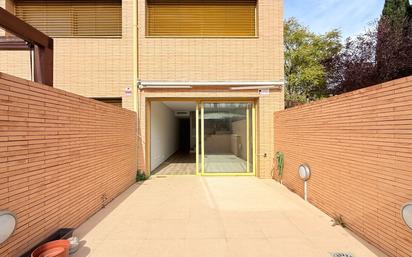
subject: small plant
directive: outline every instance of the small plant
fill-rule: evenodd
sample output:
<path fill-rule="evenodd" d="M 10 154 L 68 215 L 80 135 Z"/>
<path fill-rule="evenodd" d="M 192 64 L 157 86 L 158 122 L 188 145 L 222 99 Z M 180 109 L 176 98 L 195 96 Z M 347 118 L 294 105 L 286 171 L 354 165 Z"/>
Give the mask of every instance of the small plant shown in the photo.
<path fill-rule="evenodd" d="M 105 193 L 101 195 L 101 202 L 102 208 L 105 208 L 108 203 L 108 198 L 106 193 Z"/>
<path fill-rule="evenodd" d="M 275 156 L 277 163 L 278 176 L 281 184 L 282 184 L 283 171 L 284 165 L 284 154 L 281 152 L 277 152 Z"/>
<path fill-rule="evenodd" d="M 144 172 L 140 170 L 137 170 L 136 175 L 136 182 L 143 181 L 147 179 L 147 178 Z"/>
<path fill-rule="evenodd" d="M 332 222 L 333 222 L 332 226 L 336 226 L 338 225 L 344 228 L 346 227 L 346 225 L 343 219 L 343 216 L 341 215 L 335 215 L 335 217 L 333 217 Z"/>

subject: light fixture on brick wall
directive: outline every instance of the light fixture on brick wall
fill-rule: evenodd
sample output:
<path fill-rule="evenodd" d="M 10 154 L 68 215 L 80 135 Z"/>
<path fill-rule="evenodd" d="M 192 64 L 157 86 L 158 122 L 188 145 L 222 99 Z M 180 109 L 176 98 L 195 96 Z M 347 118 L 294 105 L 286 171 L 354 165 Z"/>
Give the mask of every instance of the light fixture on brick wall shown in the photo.
<path fill-rule="evenodd" d="M 311 174 L 309 166 L 306 164 L 301 164 L 298 169 L 298 173 L 300 177 L 304 182 L 304 200 L 307 201 L 308 190 L 307 186 L 307 182 L 309 179 Z"/>
<path fill-rule="evenodd" d="M 401 216 L 405 224 L 411 229 L 412 229 L 412 201 L 410 202 L 408 202 L 402 206 L 401 211 Z"/>
<path fill-rule="evenodd" d="M 0 244 L 4 242 L 12 235 L 15 230 L 17 222 L 16 216 L 13 213 L 9 211 L 0 211 Z"/>

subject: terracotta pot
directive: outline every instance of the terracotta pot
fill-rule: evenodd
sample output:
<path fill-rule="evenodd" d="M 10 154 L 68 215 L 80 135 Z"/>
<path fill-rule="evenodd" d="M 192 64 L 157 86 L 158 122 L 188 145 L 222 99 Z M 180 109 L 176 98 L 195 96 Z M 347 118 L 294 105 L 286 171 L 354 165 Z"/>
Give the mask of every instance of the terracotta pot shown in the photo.
<path fill-rule="evenodd" d="M 54 240 L 56 241 L 51 241 L 42 245 L 37 248 L 32 252 L 31 257 L 68 257 L 69 255 L 69 241 L 67 240 Z"/>

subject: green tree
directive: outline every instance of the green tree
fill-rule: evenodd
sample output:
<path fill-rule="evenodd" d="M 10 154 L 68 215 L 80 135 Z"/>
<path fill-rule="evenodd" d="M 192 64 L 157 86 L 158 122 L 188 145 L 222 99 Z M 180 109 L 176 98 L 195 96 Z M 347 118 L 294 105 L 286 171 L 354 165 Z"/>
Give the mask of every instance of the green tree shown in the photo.
<path fill-rule="evenodd" d="M 285 65 L 286 87 L 286 99 L 290 100 L 303 102 L 307 99 L 318 99 L 327 96 L 328 92 L 327 88 L 326 73 L 324 63 L 332 58 L 339 53 L 342 46 L 340 41 L 341 37 L 339 30 L 333 30 L 324 34 L 320 35 L 313 33 L 306 27 L 302 25 L 294 18 L 290 18 L 284 22 Z"/>
<path fill-rule="evenodd" d="M 386 0 L 384 6 L 384 8 L 382 12 L 382 18 L 387 19 L 392 23 L 392 24 L 397 23 L 398 25 L 403 23 L 408 16 L 410 11 L 411 6 L 410 8 L 409 0 Z"/>
<path fill-rule="evenodd" d="M 377 37 L 376 55 L 377 69 L 377 74 L 382 81 L 390 80 L 410 75 L 412 74 L 412 8 L 408 0 L 386 0 L 379 23 Z"/>

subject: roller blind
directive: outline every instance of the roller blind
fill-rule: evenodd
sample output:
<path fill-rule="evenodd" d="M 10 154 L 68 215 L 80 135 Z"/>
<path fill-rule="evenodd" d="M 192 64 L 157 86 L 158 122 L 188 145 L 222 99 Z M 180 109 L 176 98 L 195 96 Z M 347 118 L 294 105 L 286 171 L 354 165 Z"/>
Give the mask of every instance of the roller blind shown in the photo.
<path fill-rule="evenodd" d="M 150 36 L 256 36 L 256 0 L 147 0 L 147 35 Z"/>
<path fill-rule="evenodd" d="M 46 34 L 55 37 L 88 37 L 121 36 L 122 28 L 121 0 L 16 0 L 15 8 L 16 16 L 30 24 Z"/>

